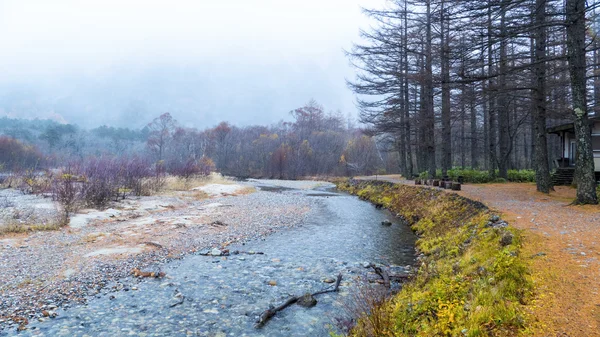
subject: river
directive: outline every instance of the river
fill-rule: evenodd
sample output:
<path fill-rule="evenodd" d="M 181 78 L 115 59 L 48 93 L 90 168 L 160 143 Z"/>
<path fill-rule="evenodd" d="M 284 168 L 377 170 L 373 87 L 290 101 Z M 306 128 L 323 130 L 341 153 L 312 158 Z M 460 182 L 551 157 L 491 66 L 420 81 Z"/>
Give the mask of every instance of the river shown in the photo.
<path fill-rule="evenodd" d="M 190 255 L 162 266 L 168 277 L 163 279 L 145 279 L 134 288 L 111 292 L 89 299 L 87 304 L 60 310 L 57 318 L 43 322 L 34 322 L 18 336 L 287 336 L 329 336 L 329 331 L 336 331 L 336 321 L 349 315 L 357 278 L 367 272 L 366 263 L 405 266 L 414 263 L 414 245 L 416 238 L 409 227 L 391 214 L 353 196 L 337 192 L 330 186 L 309 190 L 282 188 L 263 181 L 252 183 L 261 190 L 255 193 L 292 193 L 304 198 L 313 198 L 317 201 L 306 221 L 299 226 L 282 230 L 263 238 L 228 247 L 231 251 L 260 252 L 265 254 L 243 254 L 221 257 Z M 309 309 L 294 305 L 279 313 L 260 330 L 253 326 L 259 314 L 270 306 L 280 305 L 291 296 L 318 291 L 331 285 L 324 280 L 333 279 L 341 272 L 343 276 L 340 292 L 319 295 L 317 305 Z M 382 226 L 381 222 L 387 218 L 393 222 L 393 226 Z"/>

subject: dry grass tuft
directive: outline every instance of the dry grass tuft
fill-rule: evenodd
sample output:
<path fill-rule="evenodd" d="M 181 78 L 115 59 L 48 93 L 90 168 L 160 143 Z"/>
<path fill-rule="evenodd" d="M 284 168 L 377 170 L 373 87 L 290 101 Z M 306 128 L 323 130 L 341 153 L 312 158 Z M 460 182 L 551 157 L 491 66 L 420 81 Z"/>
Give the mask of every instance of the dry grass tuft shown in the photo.
<path fill-rule="evenodd" d="M 218 173 L 214 172 L 207 176 L 199 175 L 186 178 L 175 176 L 170 176 L 165 179 L 165 184 L 162 190 L 166 192 L 179 191 L 188 191 L 194 188 L 204 186 L 210 184 L 223 184 L 225 185 L 234 184 L 234 182 Z"/>
<path fill-rule="evenodd" d="M 0 219 L 0 235 L 12 233 L 21 233 L 39 231 L 51 231 L 60 229 L 68 224 L 69 220 L 65 212 L 57 212 L 57 215 L 51 219 L 47 220 L 40 220 L 34 215 L 33 210 L 28 210 L 24 211 L 20 210 L 13 210 L 12 215 L 3 219 Z"/>

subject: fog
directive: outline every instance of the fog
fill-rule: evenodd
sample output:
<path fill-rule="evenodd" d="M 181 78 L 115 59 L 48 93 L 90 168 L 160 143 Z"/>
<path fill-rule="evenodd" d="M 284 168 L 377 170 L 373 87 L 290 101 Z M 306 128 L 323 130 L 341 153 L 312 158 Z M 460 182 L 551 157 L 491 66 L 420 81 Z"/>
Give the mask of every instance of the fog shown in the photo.
<path fill-rule="evenodd" d="M 3 51 L 0 55 L 0 116 L 27 118 L 48 118 L 89 127 L 102 125 L 141 127 L 162 112 L 169 112 L 183 125 L 205 127 L 227 120 L 239 125 L 270 124 L 289 117 L 288 112 L 313 98 L 330 110 L 339 110 L 346 114 L 356 115 L 353 94 L 346 88 L 345 79 L 354 75 L 342 51 L 358 40 L 359 28 L 368 26 L 370 21 L 361 13 L 360 6 L 375 7 L 382 4 L 382 0 L 325 0 L 281 1 L 275 0 L 183 1 L 143 1 L 139 0 L 65 1 L 0 0 L 0 43 Z"/>

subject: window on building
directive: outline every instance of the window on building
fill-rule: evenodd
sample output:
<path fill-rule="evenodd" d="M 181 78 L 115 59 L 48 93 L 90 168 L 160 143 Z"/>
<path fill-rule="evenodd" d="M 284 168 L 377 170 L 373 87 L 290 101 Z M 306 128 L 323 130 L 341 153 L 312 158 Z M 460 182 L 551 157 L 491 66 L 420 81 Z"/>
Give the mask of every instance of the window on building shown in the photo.
<path fill-rule="evenodd" d="M 600 135 L 593 135 L 592 138 L 592 147 L 595 153 L 600 153 Z"/>

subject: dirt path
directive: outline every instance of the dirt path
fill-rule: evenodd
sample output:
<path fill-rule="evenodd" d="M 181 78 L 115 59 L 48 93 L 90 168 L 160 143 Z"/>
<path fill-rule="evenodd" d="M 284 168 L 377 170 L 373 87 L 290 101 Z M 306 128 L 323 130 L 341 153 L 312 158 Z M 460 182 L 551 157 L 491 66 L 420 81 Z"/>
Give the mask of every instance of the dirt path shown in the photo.
<path fill-rule="evenodd" d="M 531 257 L 533 277 L 537 290 L 536 298 L 529 307 L 534 323 L 527 330 L 534 336 L 568 336 L 577 337 L 600 336 L 600 206 L 570 206 L 571 201 L 575 199 L 575 190 L 569 187 L 558 187 L 549 196 L 536 192 L 533 184 L 506 183 L 502 184 L 463 185 L 463 190 L 457 193 L 466 197 L 483 202 L 489 207 L 502 213 L 504 218 L 515 227 L 523 230 L 525 236 L 524 253 Z M 380 176 L 376 179 L 414 185 L 414 182 L 403 180 L 397 176 Z"/>

